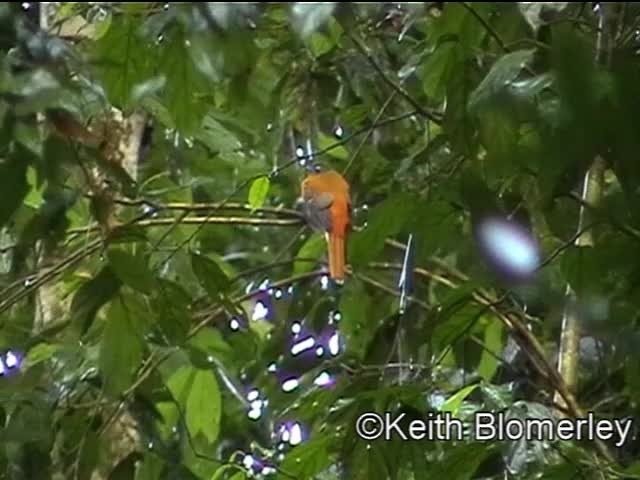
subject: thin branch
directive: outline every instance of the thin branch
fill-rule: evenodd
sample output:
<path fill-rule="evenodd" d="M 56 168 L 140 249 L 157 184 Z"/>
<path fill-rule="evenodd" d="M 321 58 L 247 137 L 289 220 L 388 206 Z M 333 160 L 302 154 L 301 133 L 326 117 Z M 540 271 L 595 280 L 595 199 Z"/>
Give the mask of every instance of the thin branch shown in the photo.
<path fill-rule="evenodd" d="M 496 31 L 468 2 L 461 2 L 461 5 L 482 25 L 489 34 L 496 42 L 499 46 L 505 53 L 509 53 L 510 51 L 508 47 L 501 38 Z"/>
<path fill-rule="evenodd" d="M 344 177 L 348 171 L 375 129 L 375 127 L 371 127 L 361 141 L 349 160 L 342 173 Z M 374 125 L 378 123 L 380 119 L 397 94 L 395 89 L 382 106 L 376 116 L 374 121 Z"/>
<path fill-rule="evenodd" d="M 116 204 L 127 206 L 148 207 L 156 211 L 185 211 L 192 212 L 237 210 L 250 212 L 256 214 L 269 214 L 281 216 L 288 216 L 296 218 L 302 218 L 301 214 L 298 210 L 279 207 L 269 207 L 253 208 L 247 204 L 235 203 L 230 202 L 224 205 L 220 203 L 184 203 L 180 202 L 162 203 L 147 199 L 131 199 L 122 198 L 114 200 Z M 90 194 L 87 198 L 91 198 Z"/>
<path fill-rule="evenodd" d="M 247 217 L 215 217 L 211 216 L 199 217 L 187 217 L 180 219 L 172 218 L 163 218 L 143 220 L 134 224 L 141 227 L 154 227 L 172 225 L 178 220 L 178 224 L 191 225 L 207 225 L 212 224 L 233 225 L 269 226 L 280 227 L 299 226 L 302 221 L 294 219 L 271 219 Z M 99 226 L 88 226 L 68 230 L 68 234 L 81 234 L 98 230 Z"/>
<path fill-rule="evenodd" d="M 420 115 L 439 125 L 443 122 L 443 115 L 439 112 L 433 111 L 424 107 L 416 100 L 401 86 L 391 79 L 375 59 L 363 42 L 352 33 L 347 30 L 349 38 L 350 38 L 358 50 L 369 62 L 383 80 L 386 83 L 412 105 Z"/>

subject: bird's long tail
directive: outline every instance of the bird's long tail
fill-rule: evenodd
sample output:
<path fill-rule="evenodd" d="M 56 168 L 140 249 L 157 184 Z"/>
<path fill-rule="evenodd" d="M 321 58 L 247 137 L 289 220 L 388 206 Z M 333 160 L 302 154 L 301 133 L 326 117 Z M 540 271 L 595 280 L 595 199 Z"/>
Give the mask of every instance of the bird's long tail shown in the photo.
<path fill-rule="evenodd" d="M 328 251 L 329 269 L 330 277 L 334 280 L 340 282 L 344 281 L 345 273 L 345 246 L 344 237 L 333 234 L 328 234 Z"/>

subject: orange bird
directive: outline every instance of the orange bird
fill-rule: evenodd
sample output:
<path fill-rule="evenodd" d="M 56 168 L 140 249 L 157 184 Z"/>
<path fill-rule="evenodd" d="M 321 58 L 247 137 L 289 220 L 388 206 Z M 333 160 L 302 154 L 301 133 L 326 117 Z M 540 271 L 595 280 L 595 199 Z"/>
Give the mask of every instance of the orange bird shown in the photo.
<path fill-rule="evenodd" d="M 345 240 L 350 228 L 351 205 L 349 185 L 342 175 L 333 170 L 308 175 L 301 184 L 302 206 L 302 212 L 312 230 L 324 232 L 328 243 L 329 274 L 332 279 L 341 282 L 345 279 Z"/>

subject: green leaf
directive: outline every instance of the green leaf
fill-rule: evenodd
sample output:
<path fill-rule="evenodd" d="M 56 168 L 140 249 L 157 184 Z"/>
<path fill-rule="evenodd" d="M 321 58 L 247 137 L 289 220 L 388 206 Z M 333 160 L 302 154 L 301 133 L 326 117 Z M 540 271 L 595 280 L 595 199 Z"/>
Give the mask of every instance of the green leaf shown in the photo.
<path fill-rule="evenodd" d="M 309 38 L 308 43 L 313 57 L 317 58 L 331 51 L 335 48 L 335 44 L 330 37 L 324 34 L 317 32 L 313 32 Z"/>
<path fill-rule="evenodd" d="M 190 47 L 188 51 L 193 63 L 197 69 L 211 81 L 215 83 L 220 82 L 223 78 L 222 72 L 224 68 L 224 51 L 219 48 L 211 48 L 214 38 L 208 32 L 192 36 L 190 40 Z"/>
<path fill-rule="evenodd" d="M 487 75 L 477 88 L 471 93 L 469 101 L 470 108 L 474 109 L 492 102 L 500 101 L 502 99 L 501 94 L 510 87 L 520 74 L 528 65 L 531 61 L 536 51 L 532 49 L 512 52 L 504 55 L 495 62 Z"/>
<path fill-rule="evenodd" d="M 593 294 L 598 282 L 602 279 L 601 266 L 596 249 L 590 246 L 576 246 L 565 252 L 561 261 L 561 268 L 567 281 L 577 295 Z"/>
<path fill-rule="evenodd" d="M 75 294 L 71 306 L 70 311 L 71 321 L 79 328 L 82 333 L 86 332 L 90 327 L 97 313 L 103 305 L 113 298 L 123 284 L 108 266 L 100 271 L 95 277 L 82 285 Z"/>
<path fill-rule="evenodd" d="M 116 276 L 126 285 L 144 294 L 149 294 L 154 289 L 155 281 L 152 272 L 148 267 L 146 258 L 141 255 L 133 255 L 121 249 L 111 248 L 107 254 L 109 264 Z"/>
<path fill-rule="evenodd" d="M 99 360 L 100 370 L 104 378 L 105 390 L 112 395 L 117 396 L 127 389 L 133 383 L 139 364 L 142 359 L 144 345 L 139 330 L 136 326 L 136 319 L 132 318 L 128 308 L 121 299 L 116 299 L 111 304 L 100 346 L 100 355 Z"/>
<path fill-rule="evenodd" d="M 450 413 L 456 417 L 461 406 L 463 401 L 474 391 L 478 388 L 479 384 L 475 384 L 463 388 L 447 399 L 444 404 L 440 408 L 440 412 L 446 412 Z"/>
<path fill-rule="evenodd" d="M 446 450 L 443 457 L 437 462 L 432 463 L 433 469 L 430 473 L 430 478 L 446 478 L 449 480 L 469 480 L 476 477 L 476 472 L 481 464 L 490 456 L 495 452 L 491 445 L 484 442 L 476 443 L 463 443 L 456 446 L 452 446 Z"/>
<path fill-rule="evenodd" d="M 328 435 L 320 435 L 295 448 L 288 453 L 282 463 L 282 470 L 297 478 L 314 478 L 330 465 L 333 463 L 331 452 L 331 447 L 333 443 L 333 439 Z"/>
<path fill-rule="evenodd" d="M 366 349 L 374 335 L 376 331 L 375 326 L 371 324 L 372 318 L 370 314 L 371 300 L 361 281 L 354 279 L 344 286 L 344 290 L 341 296 L 339 307 L 339 311 L 342 317 L 341 322 L 341 330 L 345 337 L 345 341 L 349 353 L 360 358 L 365 354 Z"/>
<path fill-rule="evenodd" d="M 412 228 L 415 233 L 418 258 L 423 260 L 427 259 L 435 253 L 437 249 L 441 248 L 457 238 L 455 236 L 458 230 L 459 213 L 449 202 L 438 199 L 433 199 L 426 203 L 420 204 L 420 215 L 416 215 L 411 221 Z"/>
<path fill-rule="evenodd" d="M 174 29 L 174 33 L 158 52 L 160 53 L 158 74 L 163 74 L 167 80 L 166 85 L 162 92 L 162 98 L 178 129 L 186 134 L 193 134 L 198 131 L 207 110 L 209 108 L 203 97 L 210 93 L 210 84 L 206 77 L 195 67 L 194 63 L 185 49 L 186 38 Z"/>
<path fill-rule="evenodd" d="M 503 324 L 498 321 L 491 321 L 491 319 L 485 329 L 484 338 L 484 345 L 485 349 L 483 349 L 479 365 L 477 369 L 478 373 L 485 381 L 490 382 L 497 370 L 499 365 L 497 357 L 502 350 L 502 344 Z"/>
<path fill-rule="evenodd" d="M 183 410 L 189 432 L 194 437 L 201 433 L 212 444 L 218 437 L 221 414 L 221 395 L 216 378 L 210 370 L 197 369 L 190 365 L 184 365 L 172 374 L 167 381 L 167 386 L 171 392 L 173 397 Z"/>
<path fill-rule="evenodd" d="M 113 18 L 112 10 L 107 9 L 105 13 L 104 17 L 94 22 L 95 29 L 91 39 L 96 40 L 101 38 L 106 35 L 108 31 L 111 26 Z"/>
<path fill-rule="evenodd" d="M 461 51 L 457 43 L 450 41 L 438 45 L 433 53 L 427 56 L 422 66 L 423 89 L 425 93 L 429 98 L 438 99 L 443 98 L 446 93 L 448 82 L 450 77 L 456 70 L 457 63 L 462 61 L 464 57 L 461 55 Z"/>
<path fill-rule="evenodd" d="M 313 233 L 305 242 L 300 249 L 295 257 L 307 260 L 308 259 L 318 260 L 326 251 L 326 240 L 320 233 Z M 314 267 L 314 263 L 310 261 L 296 261 L 294 264 L 294 275 L 302 274 L 311 271 Z"/>
<path fill-rule="evenodd" d="M 218 299 L 221 294 L 227 291 L 229 284 L 229 279 L 221 268 L 218 263 L 201 254 L 195 253 L 191 253 L 191 263 L 193 271 L 203 288 L 212 299 Z"/>
<path fill-rule="evenodd" d="M 192 319 L 189 310 L 192 300 L 187 291 L 178 284 L 167 280 L 159 280 L 159 287 L 154 293 L 152 300 L 152 304 L 156 313 L 158 325 L 164 339 L 169 341 L 173 345 L 182 345 L 186 338 Z"/>
<path fill-rule="evenodd" d="M 349 160 L 349 153 L 344 145 L 339 145 L 337 140 L 329 136 L 319 133 L 318 136 L 318 146 L 320 151 L 326 151 L 328 155 L 333 157 L 339 160 Z"/>
<path fill-rule="evenodd" d="M 248 202 L 250 207 L 253 209 L 261 208 L 264 204 L 270 189 L 270 181 L 268 176 L 262 176 L 253 181 L 249 191 Z"/>
<path fill-rule="evenodd" d="M 215 153 L 232 153 L 237 151 L 242 148 L 242 144 L 237 136 L 216 120 L 213 114 L 204 117 L 202 124 L 202 128 L 197 132 L 196 137 L 205 145 Z"/>
<path fill-rule="evenodd" d="M 242 471 L 240 466 L 236 465 L 228 464 L 224 465 L 218 469 L 211 479 L 212 480 L 223 480 L 228 477 L 229 473 L 236 471 L 237 473 L 232 476 L 230 480 L 244 480 L 245 478 L 244 472 Z"/>
<path fill-rule="evenodd" d="M 371 210 L 367 228 L 354 234 L 349 244 L 349 258 L 351 263 L 356 266 L 361 266 L 374 259 L 382 252 L 387 238 L 397 234 L 401 231 L 409 219 L 413 216 L 415 200 L 412 194 L 400 193 L 390 197 Z"/>
<path fill-rule="evenodd" d="M 165 467 L 165 463 L 159 456 L 147 453 L 137 469 L 135 476 L 135 480 L 160 480 L 163 471 Z"/>
<path fill-rule="evenodd" d="M 144 82 L 151 76 L 152 62 L 154 55 L 149 53 L 156 51 L 150 44 L 148 40 L 143 38 L 138 32 L 139 22 L 134 16 L 125 16 L 119 21 L 111 24 L 105 35 L 95 44 L 95 56 L 99 61 L 98 65 L 104 85 L 109 98 L 113 104 L 123 106 L 130 98 L 134 86 Z"/>
<path fill-rule="evenodd" d="M 227 364 L 233 357 L 233 350 L 229 344 L 224 339 L 219 330 L 212 328 L 205 328 L 200 331 L 192 338 L 188 342 L 191 347 L 202 355 L 207 357 L 211 356 Z"/>
<path fill-rule="evenodd" d="M 131 96 L 131 104 L 138 104 L 147 97 L 154 95 L 162 89 L 166 83 L 166 77 L 162 75 L 153 77 L 135 85 L 132 89 Z"/>
<path fill-rule="evenodd" d="M 46 361 L 52 358 L 57 352 L 61 350 L 62 346 L 58 344 L 45 343 L 40 343 L 31 348 L 28 353 L 23 364 L 23 368 L 26 369 L 30 368 L 38 364 Z"/>

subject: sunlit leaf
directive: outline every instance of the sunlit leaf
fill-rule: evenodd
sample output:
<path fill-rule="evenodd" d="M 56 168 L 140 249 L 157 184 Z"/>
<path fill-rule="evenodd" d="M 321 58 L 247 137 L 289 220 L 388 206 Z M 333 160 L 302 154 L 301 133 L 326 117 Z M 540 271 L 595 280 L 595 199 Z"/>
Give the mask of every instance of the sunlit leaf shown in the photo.
<path fill-rule="evenodd" d="M 502 348 L 502 342 L 503 324 L 497 321 L 489 322 L 485 330 L 484 339 L 484 347 L 481 358 L 480 363 L 477 368 L 478 373 L 485 381 L 490 382 L 499 366 L 499 360 Z"/>
<path fill-rule="evenodd" d="M 190 433 L 194 437 L 201 433 L 210 442 L 214 442 L 218 435 L 221 412 L 221 401 L 220 392 L 216 378 L 212 371 L 197 369 L 185 364 L 167 379 L 167 386 L 175 399 L 182 409 L 185 416 L 186 424 Z"/>
<path fill-rule="evenodd" d="M 451 413 L 452 415 L 456 416 L 464 400 L 479 387 L 475 384 L 464 388 L 460 390 L 446 400 L 446 402 L 440 407 L 440 411 L 445 412 Z"/>
<path fill-rule="evenodd" d="M 268 195 L 270 187 L 270 181 L 268 176 L 262 176 L 253 181 L 250 188 L 249 192 L 248 199 L 249 206 L 253 209 L 261 208 L 264 204 Z"/>
<path fill-rule="evenodd" d="M 39 344 L 30 349 L 25 359 L 23 366 L 23 368 L 27 369 L 40 363 L 44 362 L 48 360 L 52 357 L 62 348 L 60 344 L 43 343 L 39 343 Z"/>
<path fill-rule="evenodd" d="M 348 160 L 349 156 L 349 153 L 345 146 L 341 145 L 337 145 L 338 140 L 321 133 L 318 136 L 318 148 L 322 151 L 326 151 L 328 155 L 340 160 Z"/>

